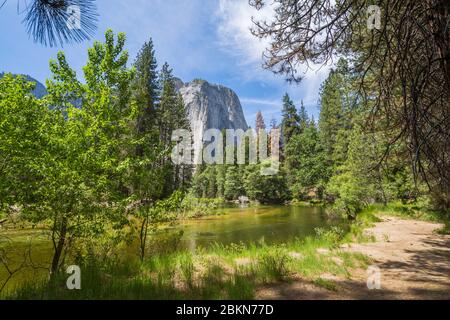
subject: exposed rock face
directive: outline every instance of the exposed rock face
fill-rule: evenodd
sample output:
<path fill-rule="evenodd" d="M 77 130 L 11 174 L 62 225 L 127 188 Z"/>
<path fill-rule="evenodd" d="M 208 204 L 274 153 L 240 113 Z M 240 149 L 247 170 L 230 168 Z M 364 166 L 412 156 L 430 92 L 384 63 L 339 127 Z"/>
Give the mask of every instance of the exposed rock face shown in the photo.
<path fill-rule="evenodd" d="M 189 83 L 184 83 L 181 79 L 175 78 L 175 86 L 182 96 L 187 109 L 193 135 L 195 143 L 201 143 L 204 131 L 208 129 L 213 128 L 221 130 L 226 129 L 240 129 L 247 130 L 248 126 L 238 97 L 232 90 L 221 85 L 211 84 L 203 80 L 195 80 Z M 26 80 L 37 83 L 33 93 L 37 98 L 41 98 L 47 94 L 45 86 L 30 76 L 26 75 Z M 0 79 L 5 74 L 0 72 Z M 81 105 L 81 102 L 74 105 Z"/>
<path fill-rule="evenodd" d="M 181 80 L 177 79 L 176 86 L 179 90 L 183 98 L 188 113 L 195 144 L 200 142 L 205 130 L 213 128 L 221 130 L 226 129 L 240 129 L 247 130 L 248 128 L 239 99 L 235 93 L 230 89 L 223 86 L 209 83 L 203 80 L 195 80 L 189 83 L 182 84 Z"/>

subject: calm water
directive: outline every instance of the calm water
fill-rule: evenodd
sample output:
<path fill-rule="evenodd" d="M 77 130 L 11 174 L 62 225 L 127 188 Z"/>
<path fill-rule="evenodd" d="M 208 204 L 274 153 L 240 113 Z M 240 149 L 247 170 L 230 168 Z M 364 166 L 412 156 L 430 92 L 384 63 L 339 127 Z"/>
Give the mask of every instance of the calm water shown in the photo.
<path fill-rule="evenodd" d="M 215 242 L 223 244 L 238 243 L 242 242 L 247 243 L 256 242 L 263 240 L 267 243 L 281 243 L 296 238 L 302 238 L 314 234 L 314 229 L 318 227 L 328 227 L 336 223 L 328 220 L 322 208 L 316 207 L 294 206 L 267 206 L 266 207 L 232 208 L 218 209 L 225 215 L 212 216 L 205 218 L 183 222 L 172 229 L 177 230 L 183 230 L 183 236 L 181 240 L 181 245 L 185 248 L 192 250 L 199 246 L 205 247 Z"/>
<path fill-rule="evenodd" d="M 183 231 L 183 235 L 178 247 L 193 251 L 199 247 L 207 247 L 214 243 L 228 244 L 241 242 L 248 243 L 263 241 L 268 244 L 285 242 L 297 238 L 303 238 L 310 235 L 314 235 L 314 229 L 318 227 L 328 227 L 338 223 L 328 220 L 322 208 L 315 207 L 292 206 L 263 206 L 247 208 L 225 208 L 217 210 L 220 215 L 185 221 L 171 228 L 169 233 Z M 32 245 L 31 257 L 36 268 L 27 268 L 15 275 L 8 284 L 7 289 L 13 289 L 23 283 L 43 279 L 48 276 L 47 270 L 40 267 L 48 267 L 52 256 L 52 246 L 47 237 L 41 236 L 42 232 L 24 231 L 14 231 L 14 234 L 8 234 L 13 240 L 13 246 L 2 248 L 9 251 L 13 265 L 18 264 L 23 260 L 23 256 L 29 246 Z M 127 254 L 138 256 L 137 247 L 131 247 L 127 250 Z M 6 279 L 7 275 L 5 268 L 0 268 L 0 280 Z"/>

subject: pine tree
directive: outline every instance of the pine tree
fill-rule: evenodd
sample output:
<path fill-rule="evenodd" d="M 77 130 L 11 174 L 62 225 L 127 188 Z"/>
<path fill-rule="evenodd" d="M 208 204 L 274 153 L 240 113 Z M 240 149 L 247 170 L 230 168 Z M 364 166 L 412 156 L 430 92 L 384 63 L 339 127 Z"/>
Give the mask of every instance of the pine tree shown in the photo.
<path fill-rule="evenodd" d="M 348 72 L 347 63 L 344 59 L 338 61 L 338 66 L 334 71 L 333 69 L 321 88 L 320 97 L 320 111 L 319 128 L 328 157 L 329 165 L 336 167 L 342 164 L 345 159 L 346 150 L 348 146 L 347 131 L 351 129 L 351 115 L 352 103 L 349 85 L 350 81 Z"/>
<path fill-rule="evenodd" d="M 263 117 L 261 111 L 258 111 L 256 115 L 256 121 L 255 126 L 256 132 L 259 132 L 261 130 L 265 130 L 266 128 L 265 122 Z"/>
<path fill-rule="evenodd" d="M 163 66 L 160 74 L 161 96 L 158 119 L 159 120 L 160 136 L 161 141 L 163 142 L 165 146 L 171 146 L 171 134 L 173 130 L 177 125 L 176 120 L 176 106 L 178 102 L 178 97 L 175 86 L 174 79 L 172 74 L 172 70 L 166 62 Z"/>
<path fill-rule="evenodd" d="M 157 65 L 152 39 L 145 43 L 138 54 L 134 63 L 135 75 L 132 86 L 135 109 L 135 118 L 133 124 L 133 128 L 132 137 L 135 148 L 134 154 L 131 158 L 131 162 L 132 168 L 130 176 L 131 192 L 135 198 L 145 202 L 144 199 L 157 199 L 161 196 L 162 188 L 154 188 L 161 184 L 154 182 L 162 180 L 162 170 L 158 163 L 163 152 L 163 147 L 159 139 L 159 132 L 156 120 L 156 113 L 159 100 L 159 87 Z"/>
<path fill-rule="evenodd" d="M 239 196 L 243 195 L 242 181 L 242 177 L 240 174 L 237 166 L 229 166 L 227 169 L 225 178 L 224 191 L 224 195 L 227 200 L 234 200 L 238 198 Z"/>
<path fill-rule="evenodd" d="M 287 93 L 283 98 L 282 121 L 281 125 L 282 135 L 282 144 L 284 145 L 288 144 L 290 139 L 294 136 L 300 133 L 300 120 L 295 106 L 293 102 Z"/>
<path fill-rule="evenodd" d="M 133 94 L 136 101 L 138 114 L 137 118 L 136 127 L 138 133 L 143 134 L 155 128 L 156 111 L 159 98 L 159 87 L 157 65 L 152 39 L 144 44 L 137 56 L 134 65 L 136 71 L 133 87 Z"/>
<path fill-rule="evenodd" d="M 299 113 L 299 121 L 300 131 L 302 132 L 305 130 L 309 123 L 309 117 L 304 106 L 303 100 L 302 99 Z"/>
<path fill-rule="evenodd" d="M 182 97 L 177 91 L 174 78 L 172 74 L 172 70 L 166 62 L 162 68 L 159 79 L 161 88 L 160 101 L 157 115 L 159 127 L 160 140 L 168 154 L 162 162 L 164 169 L 165 181 L 164 194 L 168 195 L 177 188 L 185 188 L 187 185 L 187 181 L 190 177 L 190 169 L 192 169 L 190 165 L 180 165 L 174 166 L 168 156 L 174 144 L 171 140 L 173 131 L 179 129 L 189 129 L 189 124 L 185 107 Z"/>
<path fill-rule="evenodd" d="M 319 199 L 322 197 L 326 179 L 329 175 L 326 160 L 326 155 L 320 140 L 318 129 L 314 123 L 309 123 L 302 133 L 292 138 L 286 148 L 286 157 L 285 164 L 287 175 L 287 182 L 294 198 L 299 199 L 307 199 L 309 193 L 313 191 Z"/>

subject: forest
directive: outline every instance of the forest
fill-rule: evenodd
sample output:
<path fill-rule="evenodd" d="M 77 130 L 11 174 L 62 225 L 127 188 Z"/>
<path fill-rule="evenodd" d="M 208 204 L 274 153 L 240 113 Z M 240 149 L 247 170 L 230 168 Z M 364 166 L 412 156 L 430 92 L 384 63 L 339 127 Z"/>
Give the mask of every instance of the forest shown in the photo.
<path fill-rule="evenodd" d="M 267 162 L 239 164 L 177 164 L 172 161 L 171 154 L 178 141 L 171 139 L 175 130 L 190 129 L 188 114 L 170 65 L 158 62 L 152 38 L 143 44 L 136 57 L 129 58 L 125 34 L 106 30 L 103 41 L 95 41 L 88 50 L 82 76 L 76 73 L 62 50 L 49 64 L 51 75 L 46 82 L 47 95 L 39 99 L 33 95 L 34 84 L 21 76 L 6 73 L 0 80 L 0 298 L 11 299 L 190 299 L 258 299 L 261 285 L 278 285 L 297 274 L 328 292 L 339 292 L 340 285 L 322 275 L 350 276 L 355 268 L 365 268 L 373 263 L 366 255 L 339 249 L 346 243 L 376 241 L 365 231 L 385 214 L 440 223 L 439 234 L 448 234 L 450 212 L 449 167 L 450 146 L 449 127 L 449 31 L 438 33 L 449 9 L 444 1 L 430 1 L 432 7 L 414 2 L 390 1 L 382 8 L 384 24 L 379 29 L 367 30 L 365 16 L 358 13 L 367 1 L 339 1 L 335 11 L 329 11 L 332 1 L 275 1 L 278 5 L 274 22 L 254 21 L 253 36 L 272 40 L 265 54 L 265 66 L 294 84 L 303 81 L 296 72 L 296 66 L 311 61 L 326 63 L 334 61 L 330 73 L 320 87 L 319 119 L 311 118 L 302 102 L 296 105 L 288 93 L 278 99 L 282 114 L 281 121 L 266 118 L 262 112 L 257 113 L 255 123 L 250 125 L 256 132 L 280 131 L 280 167 L 276 175 L 263 175 L 260 170 Z M 240 206 L 256 210 L 267 208 L 305 208 L 317 210 L 332 222 L 332 227 L 314 228 L 314 234 L 277 243 L 261 241 L 220 243 L 199 247 L 193 252 L 179 247 L 183 234 L 176 226 L 219 215 Z M 83 290 L 66 290 L 67 266 L 81 267 Z M 420 29 L 412 22 L 427 18 L 417 9 L 423 9 L 431 15 L 427 30 Z M 259 10 L 269 4 L 256 0 L 249 4 Z M 322 33 L 310 22 L 319 18 Z M 231 149 L 225 143 L 224 154 Z"/>

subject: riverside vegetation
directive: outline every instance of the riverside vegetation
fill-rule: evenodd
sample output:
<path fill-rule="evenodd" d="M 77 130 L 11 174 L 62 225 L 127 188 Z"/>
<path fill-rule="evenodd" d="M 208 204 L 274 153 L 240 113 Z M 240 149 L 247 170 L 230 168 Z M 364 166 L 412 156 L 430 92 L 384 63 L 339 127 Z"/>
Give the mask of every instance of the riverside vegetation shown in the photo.
<path fill-rule="evenodd" d="M 270 128 L 280 128 L 282 133 L 281 170 L 274 176 L 260 175 L 261 163 L 245 165 L 201 165 L 194 169 L 192 165 L 174 165 L 169 158 L 175 142 L 171 141 L 172 130 L 189 127 L 183 100 L 176 89 L 172 71 L 167 63 L 159 70 L 151 40 L 144 45 L 132 66 L 128 67 L 128 54 L 124 49 L 126 35 L 107 30 L 104 43 L 96 42 L 89 50 L 82 83 L 61 52 L 50 63 L 52 76 L 46 83 L 48 94 L 39 100 L 32 95 L 33 84 L 18 76 L 6 74 L 0 81 L 0 217 L 3 227 L 0 231 L 1 296 L 8 299 L 112 299 L 116 298 L 143 299 L 252 299 L 258 286 L 292 279 L 297 276 L 312 280 L 314 284 L 332 290 L 337 290 L 333 282 L 320 277 L 326 272 L 350 278 L 352 269 L 367 266 L 371 261 L 363 255 L 340 250 L 340 246 L 351 241 L 373 241 L 362 231 L 377 217 L 372 213 L 380 211 L 447 221 L 448 205 L 443 190 L 429 188 L 430 183 L 417 178 L 408 165 L 407 144 L 401 140 L 391 143 L 396 130 L 387 131 L 381 126 L 375 130 L 367 130 L 364 125 L 371 101 L 363 100 L 356 88 L 358 75 L 348 66 L 353 62 L 341 59 L 321 88 L 320 117 L 317 122 L 309 117 L 302 104 L 298 110 L 288 95 L 284 95 L 282 123 L 271 120 Z M 325 205 L 330 216 L 346 220 L 345 227 L 318 228 L 315 235 L 278 244 L 254 243 L 209 246 L 192 251 L 180 250 L 177 245 L 180 235 L 159 235 L 161 229 L 180 220 L 212 214 L 224 201 L 235 201 L 243 195 L 255 203 L 268 204 L 304 202 Z M 83 290 L 67 291 L 65 268 L 72 263 L 81 266 Z M 45 264 L 37 263 L 34 256 L 40 247 L 51 258 Z M 266 130 L 264 116 L 258 112 L 255 130 Z M 26 244 L 27 235 L 40 232 L 35 246 Z M 24 278 L 17 286 L 10 285 L 15 277 Z"/>

